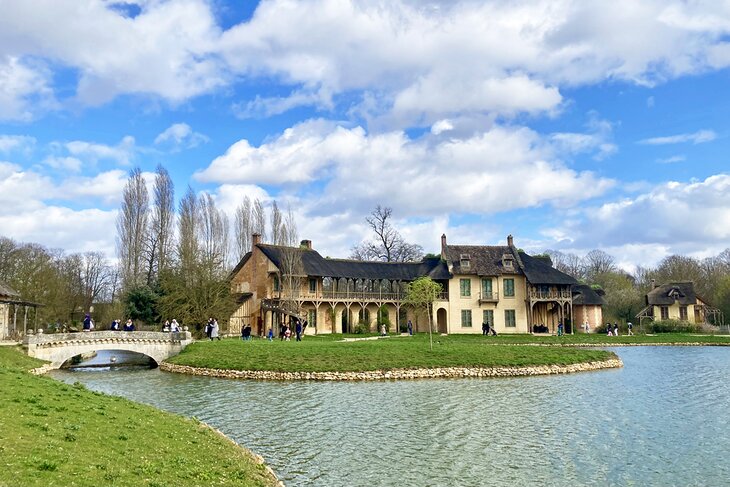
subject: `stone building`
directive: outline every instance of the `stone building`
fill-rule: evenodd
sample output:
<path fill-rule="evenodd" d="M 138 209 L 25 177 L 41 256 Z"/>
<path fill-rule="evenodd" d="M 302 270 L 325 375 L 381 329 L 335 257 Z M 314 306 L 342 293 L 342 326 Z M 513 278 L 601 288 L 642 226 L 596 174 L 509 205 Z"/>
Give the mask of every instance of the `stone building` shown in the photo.
<path fill-rule="evenodd" d="M 555 332 L 559 321 L 569 324 L 573 315 L 573 296 L 571 288 L 578 283 L 571 277 L 553 268 L 549 259 L 530 256 L 515 247 L 510 235 L 505 246 L 479 246 L 449 245 L 444 234 L 441 239 L 441 255 L 409 263 L 393 263 L 324 258 L 312 246 L 311 241 L 305 239 L 299 248 L 262 244 L 258 235 L 253 235 L 252 251 L 247 253 L 231 273 L 231 288 L 240 305 L 229 322 L 230 332 L 237 333 L 244 325 L 251 325 L 255 334 L 264 334 L 270 326 L 276 334 L 280 324 L 292 315 L 308 321 L 307 333 L 335 333 L 352 332 L 356 324 L 364 324 L 374 331 L 378 313 L 392 324 L 392 329 L 402 329 L 408 319 L 412 320 L 416 331 L 427 331 L 426 320 L 404 304 L 406 284 L 422 276 L 428 276 L 443 286 L 443 291 L 434 304 L 435 325 L 440 333 L 481 333 L 482 323 L 487 322 L 500 333 L 528 333 L 537 325 L 542 325 Z"/>
<path fill-rule="evenodd" d="M 583 284 L 573 286 L 572 290 L 573 296 L 573 307 L 576 327 L 576 331 L 584 331 L 584 324 L 587 320 L 589 327 L 589 331 L 593 331 L 603 323 L 603 306 L 605 303 L 603 290 L 594 290 L 591 286 Z"/>

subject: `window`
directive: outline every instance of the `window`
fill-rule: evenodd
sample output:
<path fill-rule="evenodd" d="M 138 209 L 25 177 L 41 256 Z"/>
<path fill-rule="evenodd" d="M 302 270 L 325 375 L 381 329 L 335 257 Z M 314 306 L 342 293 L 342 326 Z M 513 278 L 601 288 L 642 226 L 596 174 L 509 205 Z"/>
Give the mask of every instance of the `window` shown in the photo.
<path fill-rule="evenodd" d="M 661 306 L 660 310 L 661 312 L 661 320 L 667 320 L 669 317 L 669 308 L 666 306 Z"/>
<path fill-rule="evenodd" d="M 503 282 L 504 290 L 504 296 L 507 297 L 515 297 L 514 279 L 510 278 L 506 279 L 505 278 Z"/>
<path fill-rule="evenodd" d="M 309 292 L 312 293 L 316 293 L 317 287 L 317 282 L 315 278 L 310 278 L 309 281 Z"/>
<path fill-rule="evenodd" d="M 494 328 L 494 311 L 492 310 L 484 310 L 483 313 L 483 323 L 485 323 L 489 324 L 490 328 Z"/>
<path fill-rule="evenodd" d="M 471 295 L 471 280 L 469 279 L 460 279 L 460 296 L 463 297 L 470 297 Z"/>
<path fill-rule="evenodd" d="M 516 323 L 515 310 L 505 310 L 505 327 L 516 327 Z"/>
<path fill-rule="evenodd" d="M 680 320 L 684 321 L 688 321 L 688 315 L 687 306 L 680 306 L 679 310 Z"/>
<path fill-rule="evenodd" d="M 464 327 L 472 327 L 472 314 L 471 310 L 461 310 L 461 326 Z"/>
<path fill-rule="evenodd" d="M 470 268 L 470 256 L 467 254 L 461 254 L 460 259 L 460 265 L 462 269 L 463 270 L 469 270 Z"/>
<path fill-rule="evenodd" d="M 308 315 L 308 326 L 315 327 L 316 327 L 317 323 L 317 319 L 316 310 L 309 310 Z"/>
<path fill-rule="evenodd" d="M 492 279 L 482 279 L 482 296 L 485 298 L 491 298 L 492 294 Z"/>
<path fill-rule="evenodd" d="M 278 275 L 274 275 L 273 278 L 273 289 L 275 292 L 279 292 L 281 290 L 280 281 Z"/>

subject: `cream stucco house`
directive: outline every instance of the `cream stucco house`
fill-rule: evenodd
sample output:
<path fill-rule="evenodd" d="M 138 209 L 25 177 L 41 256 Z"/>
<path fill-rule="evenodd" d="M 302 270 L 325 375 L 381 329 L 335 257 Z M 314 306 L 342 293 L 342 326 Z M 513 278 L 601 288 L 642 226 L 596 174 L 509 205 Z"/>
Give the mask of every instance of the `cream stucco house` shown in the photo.
<path fill-rule="evenodd" d="M 675 320 L 684 321 L 695 324 L 707 323 L 710 316 L 719 316 L 720 311 L 711 306 L 702 298 L 696 294 L 693 282 L 675 282 L 662 285 L 653 285 L 653 289 L 646 294 L 646 307 L 637 315 L 638 319 L 646 318 L 654 320 Z"/>
<path fill-rule="evenodd" d="M 443 291 L 434 304 L 435 325 L 440 333 L 482 333 L 482 322 L 487 322 L 499 333 L 528 333 L 537 325 L 542 325 L 555 332 L 558 322 L 570 323 L 573 312 L 573 286 L 577 284 L 573 278 L 553 268 L 548 259 L 531 256 L 515 248 L 511 235 L 504 246 L 482 246 L 448 245 L 445 234 L 441 240 L 441 255 L 410 263 L 393 263 L 324 258 L 312 246 L 311 241 L 305 239 L 299 248 L 262 244 L 259 236 L 254 234 L 252 250 L 244 256 L 231 274 L 231 289 L 240 305 L 229 321 L 230 332 L 238 333 L 243 326 L 251 325 L 254 334 L 264 334 L 270 326 L 276 334 L 280 324 L 292 315 L 308 321 L 307 333 L 335 333 L 352 332 L 356 324 L 364 323 L 374 331 L 379 311 L 397 329 L 402 329 L 410 319 L 416 331 L 427 331 L 426 317 L 416 315 L 404 303 L 406 284 L 422 276 L 428 276 L 443 286 Z"/>

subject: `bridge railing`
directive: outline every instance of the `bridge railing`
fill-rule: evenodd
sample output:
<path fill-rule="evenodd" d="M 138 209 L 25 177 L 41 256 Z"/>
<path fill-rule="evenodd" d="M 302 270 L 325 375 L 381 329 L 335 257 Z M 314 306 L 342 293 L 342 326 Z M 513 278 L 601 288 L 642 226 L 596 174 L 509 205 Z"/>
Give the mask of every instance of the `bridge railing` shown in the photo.
<path fill-rule="evenodd" d="M 46 334 L 42 333 L 36 334 L 27 334 L 22 342 L 26 345 L 40 345 L 52 343 L 72 342 L 76 342 L 92 340 L 117 340 L 162 341 L 175 342 L 188 341 L 192 339 L 191 333 L 187 331 L 179 332 L 160 332 L 138 331 L 131 332 L 106 330 L 108 331 L 102 331 Z"/>

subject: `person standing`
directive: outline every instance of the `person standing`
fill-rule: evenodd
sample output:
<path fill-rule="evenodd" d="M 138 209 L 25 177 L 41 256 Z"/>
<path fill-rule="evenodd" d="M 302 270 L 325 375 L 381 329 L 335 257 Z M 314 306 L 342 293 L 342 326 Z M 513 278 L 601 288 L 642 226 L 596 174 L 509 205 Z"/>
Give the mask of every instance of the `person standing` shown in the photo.
<path fill-rule="evenodd" d="M 612 327 L 610 323 L 607 323 L 606 326 L 607 332 L 607 336 L 613 336 L 612 329 Z"/>
<path fill-rule="evenodd" d="M 84 318 L 83 321 L 83 331 L 86 332 L 90 332 L 91 330 L 91 319 L 90 314 L 86 313 Z"/>
<path fill-rule="evenodd" d="M 409 319 L 407 323 L 407 329 L 410 336 L 414 335 L 413 334 L 413 325 L 411 320 Z"/>
<path fill-rule="evenodd" d="M 205 328 L 205 334 L 208 339 L 211 339 L 212 326 L 213 320 L 212 318 L 209 318 Z"/>
<path fill-rule="evenodd" d="M 585 333 L 589 333 L 590 331 L 590 325 L 588 320 L 586 318 L 583 325 Z"/>
<path fill-rule="evenodd" d="M 484 335 L 488 335 L 489 333 L 489 325 L 485 320 L 482 324 L 482 334 Z"/>
<path fill-rule="evenodd" d="M 211 327 L 210 336 L 210 340 L 212 341 L 217 338 L 220 342 L 219 330 L 219 326 L 217 320 L 218 319 L 213 319 Z"/>
<path fill-rule="evenodd" d="M 617 323 L 614 323 L 613 328 L 614 336 L 619 336 L 619 328 Z"/>
<path fill-rule="evenodd" d="M 387 331 L 386 326 L 387 325 L 383 324 L 381 326 L 381 336 L 387 336 Z"/>
<path fill-rule="evenodd" d="M 268 335 L 268 341 L 273 341 L 273 328 L 271 327 L 269 327 L 267 337 Z"/>
<path fill-rule="evenodd" d="M 563 325 L 562 321 L 559 321 L 557 327 L 557 336 L 563 336 Z"/>
<path fill-rule="evenodd" d="M 296 337 L 296 341 L 303 341 L 301 340 L 302 330 L 302 325 L 301 321 L 297 318 L 295 327 Z"/>
<path fill-rule="evenodd" d="M 633 325 L 631 322 L 628 322 L 627 325 L 627 336 L 632 336 L 634 335 L 632 331 Z"/>
<path fill-rule="evenodd" d="M 289 326 L 285 324 L 283 336 L 284 337 L 284 341 L 290 341 L 291 334 L 291 330 Z"/>

